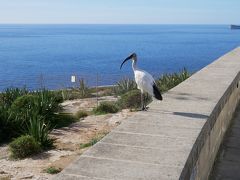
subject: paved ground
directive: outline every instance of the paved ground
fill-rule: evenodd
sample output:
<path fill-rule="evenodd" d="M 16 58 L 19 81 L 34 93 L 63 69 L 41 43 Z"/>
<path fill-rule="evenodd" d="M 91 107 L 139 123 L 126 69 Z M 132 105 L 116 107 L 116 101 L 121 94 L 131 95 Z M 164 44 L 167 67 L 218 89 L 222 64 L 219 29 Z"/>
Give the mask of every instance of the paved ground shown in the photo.
<path fill-rule="evenodd" d="M 214 165 L 213 170 L 211 174 L 211 180 L 239 180 L 240 178 L 240 107 L 239 105 L 235 118 L 234 118 L 232 123 L 225 136 L 220 149 L 218 153 L 217 158 Z"/>
<path fill-rule="evenodd" d="M 189 113 L 187 109 L 183 106 L 176 104 L 175 108 L 169 111 L 173 104 L 182 102 L 176 97 L 180 97 L 174 91 L 164 95 L 165 99 L 163 103 L 152 103 L 148 112 L 139 112 L 126 120 L 98 143 L 91 148 L 82 155 L 71 165 L 56 177 L 56 179 L 76 179 L 89 180 L 100 179 L 129 180 L 143 180 L 178 179 L 180 175 L 193 144 L 201 129 L 206 120 L 207 116 L 203 114 L 195 113 Z"/>

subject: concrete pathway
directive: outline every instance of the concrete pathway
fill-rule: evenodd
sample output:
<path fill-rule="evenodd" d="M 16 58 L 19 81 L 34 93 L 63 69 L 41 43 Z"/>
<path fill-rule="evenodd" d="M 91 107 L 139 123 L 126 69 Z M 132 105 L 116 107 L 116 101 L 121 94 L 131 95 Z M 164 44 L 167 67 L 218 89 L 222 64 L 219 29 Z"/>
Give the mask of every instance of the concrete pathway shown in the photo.
<path fill-rule="evenodd" d="M 231 180 L 239 180 L 240 178 L 240 107 L 239 105 L 237 113 L 236 111 L 236 117 L 234 118 L 230 127 L 226 133 L 226 136 L 225 136 L 222 144 L 218 153 L 217 158 L 212 171 L 210 179 L 213 180 L 224 180 L 222 179 Z"/>
<path fill-rule="evenodd" d="M 84 153 L 72 164 L 56 177 L 56 179 L 73 179 L 92 180 L 96 179 L 117 180 L 134 180 L 138 179 L 155 180 L 178 179 L 196 139 L 203 126 L 207 119 L 210 112 L 209 107 L 214 108 L 215 102 L 206 97 L 196 96 L 194 92 L 186 93 L 182 85 L 180 85 L 162 96 L 165 99 L 161 102 L 153 102 L 150 106 L 148 111 L 144 112 L 138 112 L 133 116 L 126 120 L 99 142 Z M 187 80 L 184 85 L 191 89 L 190 85 Z"/>
<path fill-rule="evenodd" d="M 56 179 L 81 179 L 85 180 L 104 179 L 117 179 L 121 180 L 140 179 L 156 180 L 163 179 L 178 179 L 187 158 L 195 140 L 203 125 L 207 116 L 195 114 L 190 114 L 180 109 L 176 112 L 169 111 L 167 107 L 156 103 L 152 103 L 148 112 L 139 112 L 133 117 L 126 120 L 98 143 L 83 154 L 70 166 L 63 171 Z M 168 103 L 171 104 L 170 100 L 166 99 L 164 104 Z"/>

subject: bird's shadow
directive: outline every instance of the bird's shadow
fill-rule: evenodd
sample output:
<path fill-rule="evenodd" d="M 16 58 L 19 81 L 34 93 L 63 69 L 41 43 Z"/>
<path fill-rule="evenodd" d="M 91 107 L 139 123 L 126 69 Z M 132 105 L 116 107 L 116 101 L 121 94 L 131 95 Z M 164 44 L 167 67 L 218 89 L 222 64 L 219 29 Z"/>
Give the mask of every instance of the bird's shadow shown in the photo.
<path fill-rule="evenodd" d="M 182 116 L 191 118 L 200 119 L 205 119 L 209 118 L 209 116 L 202 114 L 196 113 L 182 112 L 168 111 L 164 110 L 166 111 L 157 111 L 150 108 L 149 111 L 146 112 L 155 113 L 170 114 L 176 115 L 178 116 Z"/>
<path fill-rule="evenodd" d="M 179 112 L 173 112 L 174 115 L 184 116 L 187 117 L 201 119 L 207 119 L 209 116 L 203 114 L 193 113 Z"/>
<path fill-rule="evenodd" d="M 148 106 L 144 108 L 146 109 L 139 108 L 141 109 L 136 109 L 137 112 L 141 111 L 145 112 L 143 111 L 148 111 L 149 107 Z"/>

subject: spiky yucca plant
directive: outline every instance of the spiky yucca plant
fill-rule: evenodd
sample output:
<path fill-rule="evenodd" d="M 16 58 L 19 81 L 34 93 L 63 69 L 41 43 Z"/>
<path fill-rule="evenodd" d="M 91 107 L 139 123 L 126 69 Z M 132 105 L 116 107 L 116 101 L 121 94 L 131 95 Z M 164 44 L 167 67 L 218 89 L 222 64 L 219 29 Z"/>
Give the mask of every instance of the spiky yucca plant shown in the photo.
<path fill-rule="evenodd" d="M 44 119 L 43 117 L 37 114 L 34 113 L 30 115 L 29 123 L 26 124 L 27 128 L 27 134 L 31 135 L 37 142 L 39 142 L 42 148 L 48 148 L 52 146 L 53 144 L 53 143 L 52 139 L 49 138 L 50 128 L 48 124 L 45 124 Z"/>
<path fill-rule="evenodd" d="M 36 96 L 35 104 L 36 102 L 36 111 L 38 111 L 38 114 L 44 116 L 47 120 L 52 121 L 53 118 L 54 120 L 55 115 L 61 108 L 60 104 L 59 103 L 58 99 L 54 94 L 54 93 L 48 90 L 44 89 L 45 90 L 39 91 L 33 94 Z"/>
<path fill-rule="evenodd" d="M 163 74 L 160 78 L 156 79 L 155 81 L 159 89 L 163 92 L 165 92 L 172 88 L 176 86 L 191 76 L 191 73 L 188 72 L 186 68 L 183 69 L 183 70 L 178 73 L 167 74 Z"/>
<path fill-rule="evenodd" d="M 137 85 L 134 80 L 127 78 L 125 78 L 123 79 L 118 82 L 117 81 L 117 85 L 114 89 L 115 93 L 120 95 L 125 93 L 129 91 L 137 89 Z"/>

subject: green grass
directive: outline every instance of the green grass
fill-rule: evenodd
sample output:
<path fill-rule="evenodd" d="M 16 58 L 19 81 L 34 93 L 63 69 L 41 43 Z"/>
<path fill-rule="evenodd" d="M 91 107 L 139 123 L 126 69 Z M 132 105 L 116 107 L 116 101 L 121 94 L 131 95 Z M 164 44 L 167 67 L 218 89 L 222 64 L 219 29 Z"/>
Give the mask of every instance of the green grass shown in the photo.
<path fill-rule="evenodd" d="M 83 110 L 79 110 L 75 115 L 78 119 L 80 119 L 88 116 L 88 113 L 87 112 Z"/>
<path fill-rule="evenodd" d="M 81 144 L 80 145 L 80 149 L 81 149 L 93 146 L 95 144 L 101 140 L 102 138 L 108 134 L 108 132 L 103 132 L 105 133 L 100 133 L 98 134 L 87 143 Z"/>
<path fill-rule="evenodd" d="M 80 87 L 76 87 L 71 89 L 66 89 L 54 91 L 56 94 L 60 95 L 63 100 L 71 100 L 78 99 L 89 98 L 99 96 L 104 96 L 115 95 L 114 87 L 97 87 L 99 88 L 93 87 L 88 87 L 81 85 Z M 102 93 L 99 93 L 100 92 Z"/>
<path fill-rule="evenodd" d="M 53 166 L 49 167 L 43 171 L 49 174 L 56 174 L 62 171 L 62 169 L 61 168 L 51 167 Z"/>
<path fill-rule="evenodd" d="M 59 115 L 58 113 L 56 117 L 55 121 L 56 119 L 55 125 L 56 123 L 55 128 L 57 128 L 66 127 L 73 123 L 78 122 L 78 118 L 77 118 L 73 115 L 69 113 L 59 113 Z"/>
<path fill-rule="evenodd" d="M 119 110 L 119 108 L 115 102 L 101 102 L 99 106 L 93 109 L 93 114 L 98 115 L 106 114 L 111 113 L 117 113 Z"/>

